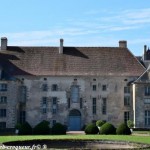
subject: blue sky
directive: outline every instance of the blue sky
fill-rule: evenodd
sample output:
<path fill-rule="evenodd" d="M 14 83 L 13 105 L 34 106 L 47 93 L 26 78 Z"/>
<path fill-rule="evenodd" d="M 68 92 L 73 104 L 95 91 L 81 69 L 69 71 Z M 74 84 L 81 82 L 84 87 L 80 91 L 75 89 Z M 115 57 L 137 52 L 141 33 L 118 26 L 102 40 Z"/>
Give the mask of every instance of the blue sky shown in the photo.
<path fill-rule="evenodd" d="M 65 46 L 118 46 L 118 40 L 128 40 L 128 47 L 134 55 L 142 55 L 144 45 L 150 46 L 150 0 L 0 0 L 0 20 L 0 37 L 8 37 L 8 45 L 33 46 L 59 46 L 59 39 L 63 37 Z"/>

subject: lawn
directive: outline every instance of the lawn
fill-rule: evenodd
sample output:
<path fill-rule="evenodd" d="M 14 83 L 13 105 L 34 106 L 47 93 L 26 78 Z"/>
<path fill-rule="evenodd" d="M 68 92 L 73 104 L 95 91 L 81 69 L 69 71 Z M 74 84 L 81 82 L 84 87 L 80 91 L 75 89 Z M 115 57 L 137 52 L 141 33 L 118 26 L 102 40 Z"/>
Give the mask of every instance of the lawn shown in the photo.
<path fill-rule="evenodd" d="M 51 135 L 43 136 L 39 135 L 41 136 L 0 136 L 0 143 L 11 141 L 22 141 L 26 140 L 41 139 L 39 140 L 43 139 L 58 140 L 68 139 L 77 140 L 110 140 L 121 141 L 134 142 L 139 143 L 150 144 L 150 136 L 140 136 L 132 135 L 128 136 L 122 135 L 123 136 L 119 135 L 56 135 L 58 136 Z"/>

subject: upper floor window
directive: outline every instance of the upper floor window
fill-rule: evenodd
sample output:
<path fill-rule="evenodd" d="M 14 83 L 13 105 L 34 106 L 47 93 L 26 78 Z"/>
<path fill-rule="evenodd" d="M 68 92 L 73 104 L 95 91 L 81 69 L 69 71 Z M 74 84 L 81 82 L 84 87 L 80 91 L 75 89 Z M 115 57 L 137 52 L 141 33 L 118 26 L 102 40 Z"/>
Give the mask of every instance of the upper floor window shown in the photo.
<path fill-rule="evenodd" d="M 97 87 L 96 85 L 93 85 L 93 91 L 96 91 Z"/>
<path fill-rule="evenodd" d="M 150 86 L 146 86 L 145 89 L 145 96 L 150 96 Z"/>
<path fill-rule="evenodd" d="M 2 83 L 1 85 L 0 83 L 0 91 L 7 91 L 7 84 L 6 83 Z"/>
<path fill-rule="evenodd" d="M 75 85 L 74 84 L 71 88 L 71 98 L 72 102 L 76 102 L 75 103 L 79 101 L 79 86 Z"/>
<path fill-rule="evenodd" d="M 144 101 L 145 104 L 150 104 L 150 99 L 149 98 L 145 98 Z"/>
<path fill-rule="evenodd" d="M 47 97 L 43 97 L 42 100 L 42 104 L 45 105 L 47 104 Z"/>
<path fill-rule="evenodd" d="M 57 84 L 53 84 L 52 87 L 52 91 L 57 91 L 58 89 L 58 85 Z"/>
<path fill-rule="evenodd" d="M 107 86 L 106 85 L 102 85 L 102 91 L 106 91 L 107 90 Z"/>
<path fill-rule="evenodd" d="M 130 86 L 126 86 L 125 88 L 124 86 L 124 93 L 130 93 Z"/>
<path fill-rule="evenodd" d="M 42 112 L 43 114 L 47 113 L 47 97 L 42 97 Z"/>
<path fill-rule="evenodd" d="M 106 98 L 102 98 L 102 114 L 105 115 L 106 114 L 107 106 L 107 99 Z"/>
<path fill-rule="evenodd" d="M 52 100 L 52 113 L 55 114 L 57 113 L 57 108 L 58 110 L 57 105 L 58 107 L 57 102 L 57 97 L 53 97 Z"/>
<path fill-rule="evenodd" d="M 7 103 L 7 97 L 5 96 L 1 96 L 0 99 L 0 103 Z"/>
<path fill-rule="evenodd" d="M 124 99 L 124 106 L 129 106 L 130 104 L 130 96 L 125 96 Z"/>
<path fill-rule="evenodd" d="M 44 91 L 48 91 L 48 85 L 47 84 L 43 84 L 42 87 L 43 92 Z"/>
<path fill-rule="evenodd" d="M 93 98 L 93 114 L 96 114 L 96 98 Z"/>
<path fill-rule="evenodd" d="M 0 109 L 0 117 L 6 117 L 6 109 Z"/>

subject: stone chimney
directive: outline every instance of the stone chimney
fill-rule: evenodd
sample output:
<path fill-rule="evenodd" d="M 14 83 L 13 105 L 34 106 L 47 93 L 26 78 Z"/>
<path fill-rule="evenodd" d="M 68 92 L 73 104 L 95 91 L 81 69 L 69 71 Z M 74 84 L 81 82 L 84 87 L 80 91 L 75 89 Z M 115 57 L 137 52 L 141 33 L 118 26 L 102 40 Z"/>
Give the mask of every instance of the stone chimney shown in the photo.
<path fill-rule="evenodd" d="M 59 54 L 63 54 L 63 39 L 60 39 L 60 45 L 59 50 Z"/>
<path fill-rule="evenodd" d="M 1 40 L 1 50 L 7 50 L 7 38 L 6 37 L 2 37 Z"/>
<path fill-rule="evenodd" d="M 147 49 L 147 45 L 144 45 L 144 50 L 143 59 L 146 60 L 146 55 Z"/>
<path fill-rule="evenodd" d="M 122 48 L 127 48 L 127 41 L 123 40 L 121 41 L 119 41 L 119 47 Z"/>

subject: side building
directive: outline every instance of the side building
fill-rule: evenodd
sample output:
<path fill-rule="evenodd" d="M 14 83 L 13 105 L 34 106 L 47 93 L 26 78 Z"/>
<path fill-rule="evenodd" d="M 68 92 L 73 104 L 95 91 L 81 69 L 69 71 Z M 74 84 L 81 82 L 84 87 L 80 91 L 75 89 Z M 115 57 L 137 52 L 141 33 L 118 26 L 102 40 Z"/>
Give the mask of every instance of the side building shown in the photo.
<path fill-rule="evenodd" d="M 133 87 L 133 82 L 137 80 L 143 73 L 146 69 L 128 49 L 126 41 L 119 41 L 119 47 L 69 47 L 63 46 L 63 39 L 60 40 L 60 47 L 33 47 L 11 46 L 7 46 L 7 38 L 1 38 L 0 63 L 0 74 L 1 78 L 0 83 L 1 90 L 0 91 L 1 100 L 0 107 L 0 128 L 13 128 L 17 122 L 23 122 L 28 121 L 33 126 L 43 120 L 49 121 L 51 125 L 59 122 L 68 126 L 68 130 L 80 130 L 86 123 L 93 122 L 99 119 L 108 121 L 117 126 L 119 124 L 130 119 L 134 119 Z"/>

